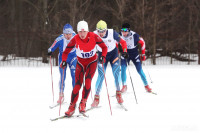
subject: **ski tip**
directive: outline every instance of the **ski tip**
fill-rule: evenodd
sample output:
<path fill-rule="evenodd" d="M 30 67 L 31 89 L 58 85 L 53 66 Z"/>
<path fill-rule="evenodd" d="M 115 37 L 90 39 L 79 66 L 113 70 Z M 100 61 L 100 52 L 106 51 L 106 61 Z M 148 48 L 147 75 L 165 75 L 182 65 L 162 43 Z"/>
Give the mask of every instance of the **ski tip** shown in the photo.
<path fill-rule="evenodd" d="M 53 109 L 55 107 L 49 106 L 50 109 Z"/>
<path fill-rule="evenodd" d="M 152 94 L 157 95 L 157 93 L 153 92 L 151 92 Z"/>
<path fill-rule="evenodd" d="M 49 120 L 54 121 L 59 120 L 57 118 L 55 119 L 51 119 Z"/>
<path fill-rule="evenodd" d="M 80 115 L 76 116 L 79 117 L 81 115 L 88 118 L 90 117 L 83 112 L 80 112 Z"/>

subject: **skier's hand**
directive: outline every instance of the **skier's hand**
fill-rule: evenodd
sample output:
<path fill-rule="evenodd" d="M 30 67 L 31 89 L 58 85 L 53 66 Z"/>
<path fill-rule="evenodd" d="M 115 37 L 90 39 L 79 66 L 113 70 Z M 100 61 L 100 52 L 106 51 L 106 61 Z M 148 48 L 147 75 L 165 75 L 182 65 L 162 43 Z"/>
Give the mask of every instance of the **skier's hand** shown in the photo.
<path fill-rule="evenodd" d="M 106 62 L 106 58 L 103 56 L 102 55 L 99 59 L 99 62 L 102 64 Z"/>
<path fill-rule="evenodd" d="M 142 54 L 141 57 L 141 61 L 145 61 L 146 59 L 146 58 L 145 54 Z"/>
<path fill-rule="evenodd" d="M 50 56 L 52 55 L 52 52 L 50 51 L 48 51 L 47 55 Z"/>
<path fill-rule="evenodd" d="M 126 60 L 129 56 L 127 52 L 123 52 L 122 55 Z"/>
<path fill-rule="evenodd" d="M 62 61 L 60 65 L 60 67 L 64 69 L 66 66 L 67 65 L 66 61 Z"/>

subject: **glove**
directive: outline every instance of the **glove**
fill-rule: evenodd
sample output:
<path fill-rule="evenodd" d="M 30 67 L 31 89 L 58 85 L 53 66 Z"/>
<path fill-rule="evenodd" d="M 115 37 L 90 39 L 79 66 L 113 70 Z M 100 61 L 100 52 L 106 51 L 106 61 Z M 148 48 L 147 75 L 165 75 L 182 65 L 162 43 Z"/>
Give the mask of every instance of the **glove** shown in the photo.
<path fill-rule="evenodd" d="M 102 56 L 99 58 L 99 62 L 102 64 L 106 62 L 106 60 L 104 56 Z"/>
<path fill-rule="evenodd" d="M 142 54 L 141 57 L 141 61 L 145 61 L 146 59 L 146 58 L 145 54 Z"/>
<path fill-rule="evenodd" d="M 49 50 L 47 55 L 50 56 L 52 55 L 52 52 L 50 51 Z"/>
<path fill-rule="evenodd" d="M 62 61 L 62 64 L 61 62 L 60 67 L 64 69 L 65 68 L 67 64 L 66 61 Z"/>
<path fill-rule="evenodd" d="M 129 56 L 127 52 L 123 52 L 122 55 L 125 59 L 128 59 Z"/>

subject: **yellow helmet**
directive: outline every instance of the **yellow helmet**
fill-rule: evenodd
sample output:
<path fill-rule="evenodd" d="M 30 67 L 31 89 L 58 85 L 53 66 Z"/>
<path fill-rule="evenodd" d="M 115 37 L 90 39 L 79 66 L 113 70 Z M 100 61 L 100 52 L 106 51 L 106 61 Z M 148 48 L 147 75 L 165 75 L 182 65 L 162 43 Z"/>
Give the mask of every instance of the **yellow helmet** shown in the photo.
<path fill-rule="evenodd" d="M 98 30 L 107 30 L 107 25 L 105 21 L 101 20 L 97 23 L 96 28 Z"/>

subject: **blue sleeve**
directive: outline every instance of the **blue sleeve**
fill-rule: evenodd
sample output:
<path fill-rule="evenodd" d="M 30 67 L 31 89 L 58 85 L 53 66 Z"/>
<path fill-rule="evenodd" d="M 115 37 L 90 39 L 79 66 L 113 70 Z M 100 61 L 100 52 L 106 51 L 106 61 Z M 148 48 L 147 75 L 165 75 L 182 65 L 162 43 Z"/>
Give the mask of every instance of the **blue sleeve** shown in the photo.
<path fill-rule="evenodd" d="M 60 35 L 59 37 L 57 37 L 53 44 L 51 46 L 48 50 L 49 51 L 54 52 L 57 48 L 58 47 L 60 46 L 60 43 L 62 39 Z"/>
<path fill-rule="evenodd" d="M 52 52 L 54 52 L 55 51 L 58 46 L 59 48 L 59 42 L 58 42 L 55 40 L 51 47 L 48 49 Z"/>
<path fill-rule="evenodd" d="M 114 39 L 118 42 L 119 42 L 121 38 L 119 34 L 120 33 L 117 33 L 114 29 L 113 33 Z"/>
<path fill-rule="evenodd" d="M 134 43 L 137 44 L 140 39 L 138 38 L 140 37 L 139 34 L 135 33 L 137 34 L 134 34 Z"/>

